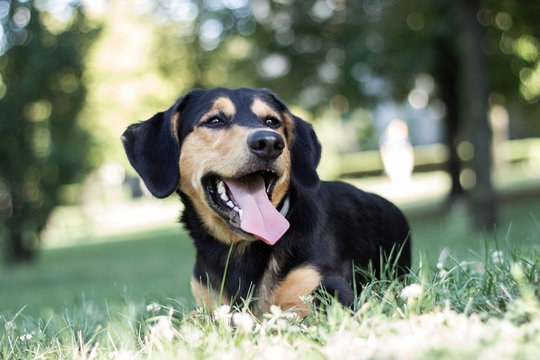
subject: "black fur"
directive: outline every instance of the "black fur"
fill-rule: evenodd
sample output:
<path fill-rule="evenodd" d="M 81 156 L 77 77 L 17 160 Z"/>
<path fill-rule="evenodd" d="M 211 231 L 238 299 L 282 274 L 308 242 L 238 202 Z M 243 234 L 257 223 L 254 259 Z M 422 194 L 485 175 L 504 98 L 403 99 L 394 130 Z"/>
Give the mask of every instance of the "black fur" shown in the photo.
<path fill-rule="evenodd" d="M 129 126 L 122 136 L 122 141 L 130 163 L 141 177 L 152 194 L 159 198 L 165 198 L 174 192 L 178 185 L 179 178 L 178 163 L 180 151 L 180 147 L 173 134 L 171 120 L 182 102 L 183 97 L 178 102 L 166 111 L 158 113 L 148 120 Z"/>
<path fill-rule="evenodd" d="M 230 257 L 225 284 L 225 292 L 237 301 L 246 298 L 250 290 L 260 283 L 272 254 L 279 263 L 279 271 L 274 280 L 277 284 L 295 267 L 307 264 L 312 265 L 322 276 L 322 286 L 330 293 L 336 295 L 341 303 L 348 305 L 354 302 L 352 264 L 365 268 L 371 262 L 377 270 L 382 253 L 396 252 L 401 246 L 400 269 L 404 270 L 410 266 L 410 237 L 408 224 L 401 212 L 390 202 L 376 195 L 364 192 L 342 182 L 321 182 L 316 172 L 321 154 L 321 147 L 310 124 L 294 116 L 294 141 L 291 148 L 291 184 L 289 192 L 291 206 L 287 216 L 290 226 L 289 231 L 272 247 L 260 241 L 251 242 L 242 253 Z M 129 160 L 154 195 L 158 197 L 164 197 L 177 190 L 185 207 L 181 220 L 193 239 L 197 252 L 194 277 L 215 289 L 220 289 L 230 247 L 214 238 L 204 227 L 191 199 L 176 188 L 183 169 L 178 169 L 181 143 L 192 130 L 200 117 L 208 108 L 208 103 L 221 94 L 228 95 L 239 108 L 247 106 L 255 95 L 267 102 L 277 109 L 288 111 L 285 105 L 272 94 L 264 90 L 242 89 L 221 89 L 195 90 L 184 97 L 168 110 L 144 122 L 130 126 L 124 134 L 123 141 Z M 181 115 L 178 126 L 179 145 L 171 132 L 171 124 L 174 114 L 179 111 Z M 244 126 L 253 126 L 253 119 L 244 118 L 233 120 Z"/>
<path fill-rule="evenodd" d="M 316 169 L 319 163 L 321 155 L 321 146 L 311 125 L 299 118 L 294 116 L 295 136 L 291 151 L 292 164 L 291 167 L 291 175 L 293 184 L 306 190 L 315 190 L 319 183 L 319 178 Z"/>

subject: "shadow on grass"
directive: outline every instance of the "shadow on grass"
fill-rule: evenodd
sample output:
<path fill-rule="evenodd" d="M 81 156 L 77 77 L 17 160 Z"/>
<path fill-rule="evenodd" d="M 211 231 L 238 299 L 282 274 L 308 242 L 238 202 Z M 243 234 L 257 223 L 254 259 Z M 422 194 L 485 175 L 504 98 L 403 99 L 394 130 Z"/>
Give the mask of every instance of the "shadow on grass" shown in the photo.
<path fill-rule="evenodd" d="M 127 298 L 132 301 L 149 302 L 157 299 L 174 298 L 187 303 L 191 302 L 189 283 L 195 256 L 191 240 L 178 225 L 149 229 L 131 234 L 122 234 L 100 239 L 100 243 L 46 250 L 42 251 L 35 263 L 7 267 L 0 264 L 0 281 L 2 292 L 0 299 L 0 309 L 4 311 L 15 312 L 26 306 L 24 313 L 30 315 L 37 315 L 45 309 L 59 311 L 82 301 L 92 301 L 100 308 L 120 304 Z"/>

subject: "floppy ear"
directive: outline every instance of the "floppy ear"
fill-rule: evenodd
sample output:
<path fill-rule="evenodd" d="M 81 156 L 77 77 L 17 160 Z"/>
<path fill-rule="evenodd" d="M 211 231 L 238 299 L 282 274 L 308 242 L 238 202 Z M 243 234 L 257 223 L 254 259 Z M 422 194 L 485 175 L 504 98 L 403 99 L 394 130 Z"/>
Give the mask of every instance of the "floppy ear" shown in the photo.
<path fill-rule="evenodd" d="M 311 124 L 293 115 L 294 129 L 294 140 L 291 149 L 291 179 L 294 185 L 311 190 L 315 190 L 320 182 L 316 169 L 319 163 L 321 155 L 321 146 Z"/>
<path fill-rule="evenodd" d="M 178 115 L 178 110 L 184 98 L 180 98 L 168 111 L 158 113 L 151 118 L 128 127 L 121 137 L 129 162 L 140 176 L 151 193 L 158 198 L 165 198 L 175 191 L 179 182 L 179 164 L 180 146 L 176 135 L 178 125 L 174 120 Z"/>

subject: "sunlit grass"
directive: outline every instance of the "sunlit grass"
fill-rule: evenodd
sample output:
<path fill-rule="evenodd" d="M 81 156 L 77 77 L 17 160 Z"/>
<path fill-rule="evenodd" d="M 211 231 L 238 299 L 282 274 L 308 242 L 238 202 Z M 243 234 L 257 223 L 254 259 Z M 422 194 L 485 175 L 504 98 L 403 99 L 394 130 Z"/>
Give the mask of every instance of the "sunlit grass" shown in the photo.
<path fill-rule="evenodd" d="M 195 251 L 191 240 L 176 222 L 167 225 L 140 229 L 115 235 L 110 235 L 84 240 L 83 245 L 49 248 L 41 252 L 36 263 L 7 266 L 0 262 L 0 311 L 14 313 L 26 306 L 24 314 L 38 316 L 44 308 L 60 312 L 67 306 L 84 301 L 91 301 L 102 310 L 108 305 L 122 304 L 125 298 L 132 302 L 154 301 L 161 296 L 180 299 L 188 305 L 192 303 L 189 281 L 195 257 Z M 449 257 L 440 257 L 450 250 L 454 258 L 464 261 L 485 261 L 485 254 L 495 251 L 502 246 L 520 249 L 540 249 L 540 217 L 537 198 L 533 198 L 504 205 L 500 214 L 500 223 L 495 234 L 479 234 L 471 231 L 468 225 L 468 215 L 464 208 L 458 208 L 446 215 L 434 212 L 428 217 L 409 216 L 413 235 L 412 239 L 414 266 L 423 265 L 434 267 L 442 260 L 450 261 Z M 418 254 L 424 254 L 421 260 Z"/>
<path fill-rule="evenodd" d="M 328 297 L 320 297 L 322 305 L 302 320 L 291 312 L 272 307 L 270 313 L 255 318 L 244 305 L 236 308 L 220 307 L 211 314 L 205 309 L 195 309 L 173 300 L 146 303 L 128 301 L 120 306 L 99 310 L 93 302 L 83 302 L 75 307 L 43 314 L 39 317 L 27 317 L 23 311 L 13 315 L 0 314 L 0 359 L 32 359 L 36 358 L 67 359 L 156 359 L 166 358 L 197 359 L 217 358 L 221 359 L 358 358 L 406 359 L 471 358 L 526 359 L 535 357 L 540 352 L 540 323 L 539 280 L 540 252 L 515 252 L 507 248 L 501 248 L 479 260 L 464 263 L 447 253 L 446 260 L 437 267 L 430 267 L 421 260 L 417 265 L 418 270 L 409 274 L 401 282 L 391 277 L 393 269 L 388 267 L 381 278 L 369 280 L 358 296 L 352 309 L 344 308 Z"/>
<path fill-rule="evenodd" d="M 346 309 L 330 300 L 324 310 L 312 313 L 301 322 L 290 312 L 272 308 L 270 313 L 258 318 L 251 315 L 246 306 L 235 308 L 222 307 L 212 314 L 204 309 L 196 309 L 189 289 L 189 281 L 194 259 L 194 249 L 190 239 L 177 224 L 143 229 L 139 231 L 101 237 L 98 243 L 49 249 L 42 252 L 36 264 L 10 267 L 0 265 L 0 359 L 54 359 L 243 358 L 249 359 L 268 358 L 420 358 L 424 359 L 455 358 L 534 358 L 540 351 L 540 307 L 539 303 L 540 229 L 537 198 L 507 204 L 502 208 L 500 225 L 494 234 L 478 234 L 468 230 L 467 213 L 458 207 L 445 216 L 435 213 L 426 218 L 411 217 L 413 233 L 413 269 L 402 282 L 394 280 L 390 266 L 380 279 L 374 279 L 370 272 L 362 271 L 357 274 L 368 279 L 352 309 Z"/>

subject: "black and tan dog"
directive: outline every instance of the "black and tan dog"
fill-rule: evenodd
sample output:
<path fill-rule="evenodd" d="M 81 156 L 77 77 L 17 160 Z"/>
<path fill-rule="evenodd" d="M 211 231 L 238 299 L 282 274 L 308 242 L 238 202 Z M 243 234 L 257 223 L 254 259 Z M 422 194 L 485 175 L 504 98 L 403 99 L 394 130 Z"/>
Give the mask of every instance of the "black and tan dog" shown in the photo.
<path fill-rule="evenodd" d="M 213 309 L 226 267 L 227 271 L 221 303 L 242 302 L 251 292 L 259 310 L 266 311 L 272 303 L 285 308 L 297 308 L 301 314 L 306 308 L 301 298 L 322 287 L 346 306 L 353 302 L 353 264 L 364 268 L 371 261 L 377 270 L 382 253 L 390 253 L 394 247 L 403 247 L 398 266 L 404 270 L 410 265 L 409 227 L 402 213 L 391 203 L 376 195 L 363 192 L 345 183 L 320 181 L 315 169 L 320 161 L 321 147 L 311 125 L 290 113 L 287 107 L 269 91 L 245 88 L 235 89 L 216 88 L 211 90 L 194 90 L 181 98 L 170 108 L 145 121 L 130 126 L 123 135 L 122 140 L 130 162 L 155 197 L 164 198 L 176 191 L 185 205 L 182 220 L 193 239 L 197 254 L 191 286 L 197 302 Z M 231 244 L 233 249 L 227 263 Z"/>

